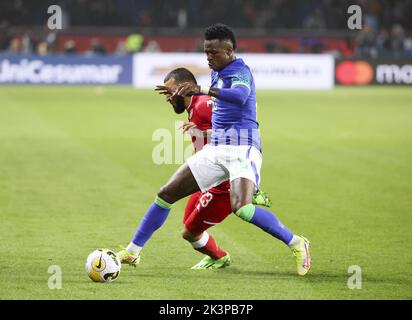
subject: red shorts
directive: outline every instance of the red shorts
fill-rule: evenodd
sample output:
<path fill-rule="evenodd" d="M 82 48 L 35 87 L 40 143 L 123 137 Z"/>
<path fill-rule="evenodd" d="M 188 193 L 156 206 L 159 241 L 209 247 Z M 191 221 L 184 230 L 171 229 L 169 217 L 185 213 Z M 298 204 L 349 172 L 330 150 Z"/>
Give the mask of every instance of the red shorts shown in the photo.
<path fill-rule="evenodd" d="M 200 191 L 191 195 L 186 206 L 183 222 L 187 230 L 194 235 L 200 235 L 203 231 L 224 220 L 232 211 L 230 201 L 230 196 L 229 192 L 223 193 L 215 193 L 208 191 L 202 194 Z"/>

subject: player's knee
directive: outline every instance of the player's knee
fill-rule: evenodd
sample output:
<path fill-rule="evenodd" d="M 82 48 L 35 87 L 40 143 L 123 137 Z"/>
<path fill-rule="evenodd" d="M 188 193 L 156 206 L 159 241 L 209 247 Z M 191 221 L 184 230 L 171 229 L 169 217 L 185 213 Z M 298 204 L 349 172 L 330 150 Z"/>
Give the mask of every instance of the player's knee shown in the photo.
<path fill-rule="evenodd" d="M 252 196 L 243 195 L 239 195 L 235 193 L 236 194 L 231 194 L 230 200 L 232 211 L 232 212 L 236 213 L 240 209 L 252 203 Z"/>
<path fill-rule="evenodd" d="M 192 232 L 191 232 L 185 227 L 182 232 L 182 238 L 190 242 L 193 242 L 198 240 L 199 236 L 194 235 Z"/>
<path fill-rule="evenodd" d="M 163 186 L 159 191 L 157 194 L 157 196 L 161 198 L 163 200 L 170 204 L 172 204 L 177 201 L 173 195 L 173 194 L 167 186 Z"/>
<path fill-rule="evenodd" d="M 182 238 L 188 241 L 192 240 L 191 239 L 191 235 L 192 236 L 185 228 L 182 232 Z"/>
<path fill-rule="evenodd" d="M 232 200 L 231 198 L 231 204 L 232 212 L 236 213 L 237 212 L 243 207 L 249 203 L 246 203 L 240 199 L 234 199 Z"/>

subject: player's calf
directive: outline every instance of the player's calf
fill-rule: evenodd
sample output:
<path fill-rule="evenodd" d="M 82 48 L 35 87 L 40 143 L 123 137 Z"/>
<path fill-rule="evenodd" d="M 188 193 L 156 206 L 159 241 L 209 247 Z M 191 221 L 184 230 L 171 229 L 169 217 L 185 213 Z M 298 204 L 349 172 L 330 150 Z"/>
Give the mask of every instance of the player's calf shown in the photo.
<path fill-rule="evenodd" d="M 193 236 L 194 235 L 188 236 L 191 232 L 187 231 L 183 233 L 188 239 L 196 239 L 193 241 L 188 240 L 194 249 L 197 251 L 207 255 L 213 259 L 217 260 L 227 255 L 227 252 L 221 249 L 216 242 L 214 238 L 205 231 L 199 236 Z M 192 238 L 190 237 L 192 236 L 194 237 Z"/>

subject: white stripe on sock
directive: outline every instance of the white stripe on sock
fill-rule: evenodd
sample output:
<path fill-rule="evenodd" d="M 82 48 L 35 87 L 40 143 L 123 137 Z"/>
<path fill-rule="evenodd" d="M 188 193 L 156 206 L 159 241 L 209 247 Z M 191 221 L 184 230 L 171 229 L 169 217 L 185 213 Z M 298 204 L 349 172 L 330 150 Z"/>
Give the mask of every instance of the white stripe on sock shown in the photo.
<path fill-rule="evenodd" d="M 301 237 L 294 235 L 293 236 L 291 240 L 288 245 L 288 246 L 292 248 L 293 247 L 297 245 L 301 241 Z"/>
<path fill-rule="evenodd" d="M 202 235 L 200 239 L 194 242 L 191 242 L 191 244 L 193 247 L 193 248 L 197 249 L 201 248 L 205 246 L 209 239 L 209 235 L 205 230 Z"/>
<path fill-rule="evenodd" d="M 138 246 L 132 242 L 127 246 L 127 248 L 126 249 L 132 253 L 135 254 L 141 253 L 140 252 L 142 249 L 142 247 Z"/>

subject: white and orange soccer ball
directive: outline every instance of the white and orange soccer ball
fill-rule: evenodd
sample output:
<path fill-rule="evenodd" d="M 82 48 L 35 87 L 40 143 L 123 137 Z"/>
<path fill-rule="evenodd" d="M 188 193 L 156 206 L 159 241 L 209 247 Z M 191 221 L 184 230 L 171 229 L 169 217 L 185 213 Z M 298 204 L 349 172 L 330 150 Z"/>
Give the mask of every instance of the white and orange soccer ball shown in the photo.
<path fill-rule="evenodd" d="M 98 282 L 107 282 L 109 283 L 115 281 L 118 277 L 120 273 L 121 269 L 121 263 L 115 252 L 109 249 L 97 249 L 88 255 L 86 265 L 85 264 L 87 274 L 93 281 Z"/>

